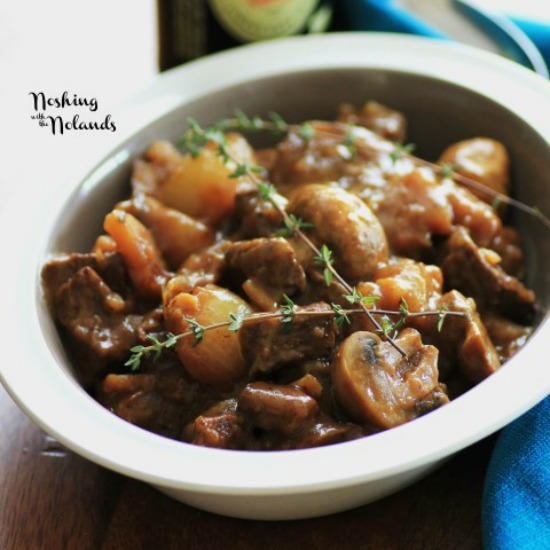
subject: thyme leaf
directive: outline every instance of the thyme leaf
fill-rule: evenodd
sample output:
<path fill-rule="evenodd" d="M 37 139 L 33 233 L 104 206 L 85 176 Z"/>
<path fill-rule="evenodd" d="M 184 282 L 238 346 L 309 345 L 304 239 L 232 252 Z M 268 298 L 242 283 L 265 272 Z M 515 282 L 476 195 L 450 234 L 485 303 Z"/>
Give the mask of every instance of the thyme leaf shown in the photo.
<path fill-rule="evenodd" d="M 335 315 L 334 319 L 336 326 L 340 327 L 344 324 L 352 324 L 345 310 L 338 304 L 332 303 L 331 307 Z"/>
<path fill-rule="evenodd" d="M 393 165 L 399 160 L 405 156 L 411 153 L 415 150 L 416 146 L 412 143 L 405 144 L 401 144 L 397 143 L 394 149 L 389 155 Z"/>
<path fill-rule="evenodd" d="M 258 190 L 261 198 L 267 201 L 273 201 L 273 197 L 276 192 L 275 187 L 271 184 L 262 182 L 258 182 Z"/>
<path fill-rule="evenodd" d="M 239 306 L 237 313 L 230 313 L 229 316 L 232 321 L 228 326 L 228 330 L 235 332 L 240 330 L 242 326 L 244 320 L 247 315 L 247 308 L 243 306 Z"/>
<path fill-rule="evenodd" d="M 442 331 L 445 320 L 449 310 L 447 306 L 442 306 L 437 312 L 438 316 L 437 325 L 437 331 L 440 332 Z"/>
<path fill-rule="evenodd" d="M 323 275 L 324 281 L 326 286 L 330 286 L 334 279 L 333 268 L 333 253 L 324 243 L 321 248 L 319 253 L 314 258 L 314 262 L 318 265 L 324 268 L 323 271 Z"/>
<path fill-rule="evenodd" d="M 190 326 L 191 333 L 194 337 L 194 341 L 193 346 L 195 346 L 201 343 L 203 339 L 205 328 L 194 319 L 189 317 L 184 318 Z"/>
<path fill-rule="evenodd" d="M 291 331 L 297 309 L 297 307 L 293 300 L 287 296 L 289 295 L 283 294 L 283 303 L 280 310 L 281 316 L 281 322 L 286 330 Z"/>
<path fill-rule="evenodd" d="M 293 214 L 289 214 L 287 218 L 286 216 L 283 220 L 284 227 L 278 230 L 276 233 L 277 236 L 288 238 L 294 236 L 298 230 L 309 229 L 315 227 L 310 223 L 305 221 L 298 217 Z"/>
<path fill-rule="evenodd" d="M 298 130 L 298 135 L 307 142 L 311 140 L 315 134 L 315 130 L 311 124 L 306 122 L 306 123 L 301 124 Z"/>
<path fill-rule="evenodd" d="M 457 164 L 452 164 L 444 163 L 440 165 L 440 167 L 439 172 L 441 177 L 444 178 L 452 178 L 455 174 L 459 167 Z"/>

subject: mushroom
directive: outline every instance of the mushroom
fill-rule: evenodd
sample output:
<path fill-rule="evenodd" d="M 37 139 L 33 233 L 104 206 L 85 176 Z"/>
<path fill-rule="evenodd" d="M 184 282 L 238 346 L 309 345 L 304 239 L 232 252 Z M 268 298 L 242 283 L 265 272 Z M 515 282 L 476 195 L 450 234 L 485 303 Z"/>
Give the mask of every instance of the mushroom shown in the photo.
<path fill-rule="evenodd" d="M 388 342 L 384 342 L 376 334 L 365 331 L 355 332 L 342 342 L 331 364 L 331 376 L 338 403 L 356 422 L 373 424 L 381 428 L 390 428 L 407 422 L 426 412 L 425 402 L 432 401 L 432 394 L 436 391 L 440 393 L 437 364 L 438 350 L 434 346 L 422 344 L 419 332 L 407 327 L 395 340 L 408 357 L 404 357 Z M 435 407 L 448 401 L 445 397 L 436 401 Z"/>
<path fill-rule="evenodd" d="M 287 211 L 313 224 L 312 233 L 318 244 L 325 244 L 334 251 L 337 268 L 344 277 L 354 280 L 370 278 L 380 262 L 388 259 L 388 246 L 384 231 L 379 221 L 366 204 L 358 197 L 340 188 L 317 184 L 307 184 L 299 187 L 291 196 Z"/>

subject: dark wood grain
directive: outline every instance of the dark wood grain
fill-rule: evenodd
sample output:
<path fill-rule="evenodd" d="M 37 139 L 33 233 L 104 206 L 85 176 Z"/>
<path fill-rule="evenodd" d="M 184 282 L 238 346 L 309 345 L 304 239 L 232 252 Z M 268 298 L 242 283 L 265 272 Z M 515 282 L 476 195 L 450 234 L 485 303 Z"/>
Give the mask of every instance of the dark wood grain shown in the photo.
<path fill-rule="evenodd" d="M 480 507 L 483 478 L 494 440 L 489 439 L 460 453 L 435 473 L 406 490 L 375 503 L 330 517 L 289 522 L 265 522 L 231 519 L 193 509 L 170 499 L 144 484 L 113 473 L 93 464 L 64 449 L 31 423 L 0 387 L 0 546 L 1 550 L 67 549 L 88 550 L 163 549 L 299 549 L 355 549 L 414 550 L 438 548 L 467 550 L 481 548 Z"/>

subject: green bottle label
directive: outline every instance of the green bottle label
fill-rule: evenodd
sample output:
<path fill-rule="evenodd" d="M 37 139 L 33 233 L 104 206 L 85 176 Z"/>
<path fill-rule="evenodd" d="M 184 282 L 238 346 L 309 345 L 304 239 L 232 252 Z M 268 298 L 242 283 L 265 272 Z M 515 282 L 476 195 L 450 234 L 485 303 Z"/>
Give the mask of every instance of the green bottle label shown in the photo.
<path fill-rule="evenodd" d="M 212 9 L 217 18 L 227 31 L 237 39 L 243 41 L 257 41 L 295 34 L 302 30 L 317 4 L 319 0 L 209 0 Z"/>

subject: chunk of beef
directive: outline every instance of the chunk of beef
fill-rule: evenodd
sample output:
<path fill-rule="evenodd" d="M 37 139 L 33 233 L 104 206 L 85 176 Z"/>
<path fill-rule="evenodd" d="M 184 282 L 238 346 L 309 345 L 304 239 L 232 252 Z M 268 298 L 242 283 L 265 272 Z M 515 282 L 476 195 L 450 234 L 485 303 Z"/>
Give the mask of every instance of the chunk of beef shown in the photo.
<path fill-rule="evenodd" d="M 419 416 L 423 411 L 420 401 L 425 401 L 438 386 L 438 370 L 437 366 L 438 350 L 433 346 L 423 344 L 420 335 L 416 330 L 408 328 L 402 331 L 395 341 L 407 355 L 406 359 L 388 342 L 382 342 L 375 333 L 364 331 L 354 332 L 340 345 L 331 365 L 332 380 L 336 397 L 343 409 L 356 421 L 362 423 L 371 423 L 381 428 L 390 428 L 409 421 Z"/>
<path fill-rule="evenodd" d="M 284 293 L 290 295 L 305 289 L 306 281 L 305 273 L 298 261 L 294 250 L 287 240 L 280 238 L 260 238 L 232 243 L 226 254 L 226 261 L 229 268 L 245 275 L 248 280 L 243 287 L 245 291 L 254 302 L 263 309 L 273 309 L 281 300 Z M 256 292 L 251 291 L 252 286 Z M 267 299 L 262 298 L 267 295 Z"/>
<path fill-rule="evenodd" d="M 535 296 L 533 292 L 525 287 L 519 280 L 505 273 L 503 269 L 496 263 L 499 259 L 495 253 L 478 247 L 473 241 L 464 228 L 457 228 L 448 239 L 443 250 L 443 260 L 441 264 L 445 279 L 445 283 L 448 288 L 454 288 L 475 299 L 481 308 L 489 310 L 494 310 L 521 322 L 528 322 L 533 316 L 535 304 Z"/>
<path fill-rule="evenodd" d="M 307 283 L 305 291 L 296 297 L 296 302 L 301 305 L 307 305 L 316 302 L 336 303 L 342 307 L 349 306 L 349 302 L 343 297 L 349 293 L 342 284 L 334 278 L 328 286 L 323 275 L 323 270 L 317 266 L 312 265 L 307 268 Z"/>
<path fill-rule="evenodd" d="M 239 270 L 248 277 L 259 279 L 266 285 L 279 288 L 287 294 L 303 290 L 305 286 L 305 274 L 296 257 L 294 250 L 284 238 L 258 238 L 250 240 L 235 242 L 229 248 L 226 254 L 227 265 L 231 268 Z"/>
<path fill-rule="evenodd" d="M 309 428 L 300 433 L 298 437 L 291 438 L 288 444 L 288 448 L 307 448 L 323 446 L 359 438 L 364 436 L 369 433 L 359 426 L 350 422 L 336 422 L 328 418 L 324 419 L 320 418 L 309 426 Z"/>
<path fill-rule="evenodd" d="M 293 386 L 285 386 L 262 382 L 253 382 L 245 386 L 238 396 L 238 410 L 243 412 L 250 420 L 253 425 L 268 431 L 272 430 L 289 435 L 303 429 L 305 424 L 310 424 L 313 418 L 318 412 L 317 402 L 305 392 Z"/>
<path fill-rule="evenodd" d="M 130 293 L 129 282 L 121 256 L 116 253 L 104 253 L 100 259 L 95 253 L 73 253 L 56 256 L 46 263 L 42 270 L 41 276 L 46 297 L 50 305 L 62 284 L 84 267 L 88 266 L 98 273 L 108 286 L 114 291 L 125 297 Z"/>
<path fill-rule="evenodd" d="M 275 184 L 284 191 L 293 184 L 334 181 L 343 176 L 346 172 L 348 163 L 351 157 L 348 151 L 340 150 L 339 146 L 345 135 L 345 126 L 324 122 L 314 121 L 309 123 L 315 130 L 311 139 L 306 139 L 297 132 L 291 131 L 276 147 L 276 158 L 271 164 L 270 177 Z"/>
<path fill-rule="evenodd" d="M 521 243 L 521 239 L 517 230 L 511 227 L 503 226 L 500 232 L 496 234 L 489 246 L 489 248 L 495 251 L 501 258 L 501 267 L 507 273 L 521 279 L 525 273 L 524 258 Z"/>
<path fill-rule="evenodd" d="M 113 360 L 122 360 L 136 341 L 136 329 L 141 321 L 141 316 L 135 315 L 129 315 L 125 313 L 125 303 L 121 296 L 111 290 L 93 268 L 87 266 L 82 268 L 59 287 L 54 302 L 54 311 L 57 321 L 66 328 L 68 332 L 76 341 L 80 342 L 96 355 L 98 359 Z"/>
<path fill-rule="evenodd" d="M 273 235 L 276 231 L 283 227 L 283 219 L 281 213 L 274 207 L 272 203 L 262 198 L 256 190 L 250 192 L 238 194 L 236 198 L 236 203 L 234 215 L 235 222 L 238 223 L 237 237 L 241 239 L 245 239 L 257 237 L 265 237 Z M 277 200 L 279 200 L 282 207 L 286 206 L 287 200 L 280 195 Z"/>
<path fill-rule="evenodd" d="M 256 156 L 256 160 L 258 165 L 263 167 L 269 173 L 273 167 L 277 159 L 277 150 L 273 147 L 268 148 L 255 150 Z"/>
<path fill-rule="evenodd" d="M 241 413 L 237 411 L 237 402 L 234 398 L 221 402 L 215 405 L 194 419 L 186 428 L 184 432 L 184 440 L 194 444 L 210 447 L 219 448 L 232 449 L 245 448 L 247 441 L 247 437 L 245 418 Z"/>
<path fill-rule="evenodd" d="M 146 374 L 108 374 L 98 387 L 98 398 L 100 402 L 115 414 L 128 422 L 163 435 L 178 437 L 193 408 L 193 401 L 197 393 L 197 386 L 185 376 L 183 369 L 178 365 L 160 368 L 157 362 L 157 371 Z"/>
<path fill-rule="evenodd" d="M 339 106 L 338 121 L 350 124 L 363 126 L 373 131 L 384 138 L 393 141 L 404 142 L 406 135 L 406 120 L 401 112 L 391 109 L 375 101 L 367 101 L 359 110 L 350 104 L 344 103 Z"/>
<path fill-rule="evenodd" d="M 279 366 L 293 361 L 328 356 L 334 346 L 336 337 L 336 328 L 331 314 L 332 310 L 326 303 L 317 303 L 298 309 L 290 332 L 279 319 L 274 318 L 245 323 L 240 330 L 240 337 L 242 350 L 251 373 L 269 371 Z M 318 314 L 314 315 L 299 316 L 300 311 L 305 311 Z M 327 315 L 318 315 L 319 312 L 327 312 Z"/>
<path fill-rule="evenodd" d="M 422 332 L 423 336 L 438 347 L 441 356 L 440 367 L 447 375 L 449 370 L 457 363 L 463 375 L 472 383 L 477 383 L 495 372 L 500 366 L 498 354 L 477 311 L 476 304 L 473 299 L 464 297 L 459 291 L 452 290 L 441 297 L 435 305 L 434 311 L 462 312 L 463 316 L 447 315 L 439 331 L 438 326 L 438 318 L 433 316 L 419 317 L 410 321 L 412 325 Z"/>
<path fill-rule="evenodd" d="M 203 286 L 207 284 L 219 282 L 225 267 L 225 254 L 232 244 L 228 241 L 223 240 L 203 250 L 190 255 L 181 266 L 178 272 L 187 282 L 189 288 L 196 286 Z"/>
<path fill-rule="evenodd" d="M 499 355 L 500 361 L 503 362 L 510 358 L 526 343 L 534 328 L 519 325 L 507 319 L 495 314 L 487 313 L 482 316 L 482 320 L 493 343 Z"/>
<path fill-rule="evenodd" d="M 453 211 L 444 190 L 431 171 L 423 168 L 410 171 L 404 174 L 389 174 L 383 189 L 367 186 L 363 187 L 360 193 L 361 198 L 371 204 L 385 231 L 390 247 L 394 253 L 418 258 L 432 246 L 432 235 L 445 235 L 450 231 L 453 215 Z"/>

